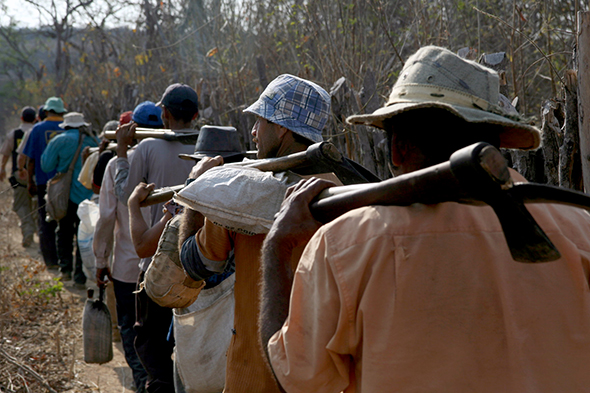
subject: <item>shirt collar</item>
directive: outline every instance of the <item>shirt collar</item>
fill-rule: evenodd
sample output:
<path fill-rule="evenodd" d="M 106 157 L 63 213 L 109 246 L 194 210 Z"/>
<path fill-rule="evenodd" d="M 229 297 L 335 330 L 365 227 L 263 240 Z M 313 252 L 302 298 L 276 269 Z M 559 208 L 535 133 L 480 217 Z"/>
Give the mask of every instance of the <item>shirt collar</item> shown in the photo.
<path fill-rule="evenodd" d="M 23 132 L 27 132 L 29 131 L 33 128 L 34 124 L 32 123 L 26 123 L 24 122 L 19 125 L 19 130 L 20 128 Z"/>

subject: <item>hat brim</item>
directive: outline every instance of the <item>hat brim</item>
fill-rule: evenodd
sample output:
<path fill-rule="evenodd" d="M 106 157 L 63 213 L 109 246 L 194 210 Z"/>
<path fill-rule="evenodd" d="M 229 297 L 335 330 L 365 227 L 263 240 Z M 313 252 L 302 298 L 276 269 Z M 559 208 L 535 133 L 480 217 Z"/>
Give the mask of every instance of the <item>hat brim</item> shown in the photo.
<path fill-rule="evenodd" d="M 83 122 L 77 123 L 66 123 L 65 122 L 58 124 L 58 126 L 63 129 L 65 129 L 65 127 L 72 127 L 74 128 L 84 126 L 89 126 L 92 124 Z"/>
<path fill-rule="evenodd" d="M 261 117 L 273 123 L 280 125 L 297 134 L 316 143 L 324 142 L 321 134 L 318 134 L 317 130 L 303 123 L 293 119 L 284 118 L 282 119 L 276 119 L 274 115 L 275 113 L 275 108 L 267 103 L 263 98 L 259 98 L 257 101 L 247 108 L 242 111 L 245 113 L 250 113 Z"/>
<path fill-rule="evenodd" d="M 237 156 L 246 156 L 248 152 L 238 152 L 216 151 L 206 152 L 197 152 L 193 154 L 179 154 L 179 158 L 185 159 L 187 160 L 192 159 L 198 161 L 206 157 L 210 157 L 212 158 L 218 156 L 222 156 L 224 159 Z"/>
<path fill-rule="evenodd" d="M 506 117 L 482 110 L 447 104 L 436 101 L 424 101 L 422 102 L 406 102 L 394 103 L 388 106 L 380 108 L 371 114 L 359 115 L 354 115 L 347 118 L 348 124 L 360 124 L 369 125 L 377 128 L 384 129 L 384 121 L 399 114 L 413 110 L 433 108 L 440 108 L 448 111 L 470 123 L 483 123 L 496 124 L 502 126 L 504 130 L 499 134 L 500 142 L 500 147 L 527 150 L 539 148 L 541 141 L 541 134 L 539 130 L 533 126 L 512 120 Z"/>

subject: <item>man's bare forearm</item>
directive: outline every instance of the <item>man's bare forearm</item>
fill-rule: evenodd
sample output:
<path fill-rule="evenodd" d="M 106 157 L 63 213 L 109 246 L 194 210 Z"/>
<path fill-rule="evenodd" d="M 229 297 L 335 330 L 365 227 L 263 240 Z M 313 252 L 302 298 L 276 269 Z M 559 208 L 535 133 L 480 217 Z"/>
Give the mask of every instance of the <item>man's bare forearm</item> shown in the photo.
<path fill-rule="evenodd" d="M 27 158 L 27 166 L 28 180 L 29 184 L 34 184 L 35 166 L 35 160 L 31 158 Z"/>
<path fill-rule="evenodd" d="M 182 246 L 186 239 L 196 234 L 200 228 L 204 225 L 204 216 L 199 212 L 185 207 L 178 236 L 179 244 L 178 243 L 179 250 L 182 250 Z"/>
<path fill-rule="evenodd" d="M 272 335 L 279 331 L 287 318 L 289 309 L 289 301 L 293 279 L 293 273 L 290 266 L 290 260 L 292 252 L 292 247 L 283 242 L 271 232 L 265 240 L 262 250 L 262 278 L 259 321 L 259 333 L 262 347 L 268 359 L 268 352 L 267 345 Z"/>

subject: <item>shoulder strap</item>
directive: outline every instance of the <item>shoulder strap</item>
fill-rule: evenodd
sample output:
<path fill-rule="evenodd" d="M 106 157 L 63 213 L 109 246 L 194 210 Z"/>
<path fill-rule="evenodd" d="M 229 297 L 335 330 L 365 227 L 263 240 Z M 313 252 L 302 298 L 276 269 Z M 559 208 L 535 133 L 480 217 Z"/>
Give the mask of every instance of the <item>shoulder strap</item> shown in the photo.
<path fill-rule="evenodd" d="M 77 150 L 69 166 L 68 171 L 73 171 L 76 162 L 80 152 L 84 137 L 83 134 L 84 133 L 80 130 L 78 130 L 79 134 L 79 141 L 78 145 Z"/>
<path fill-rule="evenodd" d="M 22 137 L 24 136 L 24 132 L 19 128 L 18 128 L 14 130 L 14 135 L 13 133 L 14 138 L 13 143 L 13 153 L 18 147 L 18 140 L 23 138 Z"/>

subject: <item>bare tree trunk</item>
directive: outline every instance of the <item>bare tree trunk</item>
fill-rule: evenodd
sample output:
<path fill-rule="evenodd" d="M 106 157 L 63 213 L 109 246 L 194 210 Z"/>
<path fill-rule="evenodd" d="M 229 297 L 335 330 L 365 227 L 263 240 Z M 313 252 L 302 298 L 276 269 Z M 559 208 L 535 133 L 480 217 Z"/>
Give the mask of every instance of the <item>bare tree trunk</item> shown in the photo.
<path fill-rule="evenodd" d="M 565 74 L 566 85 L 565 106 L 565 121 L 563 133 L 563 142 L 560 148 L 559 179 L 559 186 L 573 189 L 579 191 L 583 189 L 583 184 L 580 154 L 580 140 L 578 124 L 578 107 L 577 76 L 575 70 L 567 70 Z"/>
<path fill-rule="evenodd" d="M 559 154 L 561 142 L 561 127 L 559 119 L 564 117 L 560 114 L 561 108 L 561 104 L 553 99 L 544 101 L 541 109 L 542 121 L 541 132 L 542 130 L 542 150 L 544 155 L 545 173 L 547 180 L 547 184 L 557 186 L 559 183 Z"/>
<path fill-rule="evenodd" d="M 578 54 L 578 90 L 580 93 L 578 100 L 578 109 L 580 144 L 581 158 L 584 188 L 586 192 L 590 192 L 590 121 L 586 118 L 585 113 L 590 114 L 590 12 L 578 12 L 578 42 L 577 46 Z"/>

